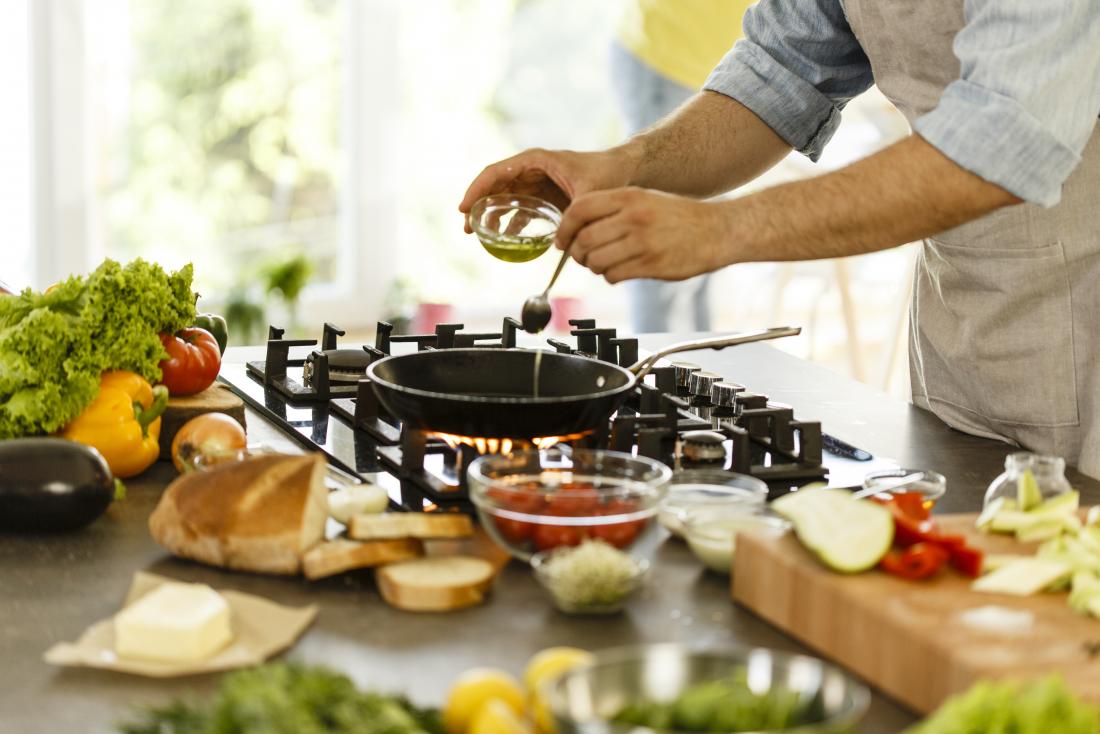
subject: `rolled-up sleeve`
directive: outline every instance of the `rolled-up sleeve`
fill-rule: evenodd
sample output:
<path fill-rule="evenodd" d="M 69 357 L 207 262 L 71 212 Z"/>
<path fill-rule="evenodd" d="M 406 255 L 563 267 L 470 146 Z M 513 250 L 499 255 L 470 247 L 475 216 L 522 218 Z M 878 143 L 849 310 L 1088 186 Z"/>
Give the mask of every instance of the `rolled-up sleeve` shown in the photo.
<path fill-rule="evenodd" d="M 713 71 L 703 88 L 731 97 L 750 109 L 795 149 L 816 160 L 840 123 L 841 111 L 847 102 L 870 87 L 873 82 L 870 64 L 849 25 L 839 0 L 761 0 L 747 11 L 744 20 L 744 35 Z"/>
<path fill-rule="evenodd" d="M 1050 207 L 1060 201 L 1061 187 L 1079 161 L 1100 114 L 1100 2 L 1093 0 L 965 0 L 966 25 L 954 40 L 954 51 L 961 63 L 961 77 L 946 88 L 937 107 L 914 122 L 915 131 L 956 163 L 1026 201 Z"/>

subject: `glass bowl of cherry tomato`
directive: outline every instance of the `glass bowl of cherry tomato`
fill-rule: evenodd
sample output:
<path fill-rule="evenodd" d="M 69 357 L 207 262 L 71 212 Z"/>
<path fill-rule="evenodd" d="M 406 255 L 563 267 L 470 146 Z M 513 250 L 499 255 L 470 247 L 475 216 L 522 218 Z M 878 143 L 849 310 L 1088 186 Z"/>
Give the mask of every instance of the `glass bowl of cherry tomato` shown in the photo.
<path fill-rule="evenodd" d="M 656 537 L 659 532 L 655 519 L 660 505 L 666 496 L 671 470 L 660 462 L 619 452 L 555 447 L 545 450 L 481 456 L 471 464 L 468 473 L 470 496 L 482 525 L 491 538 L 515 557 L 526 562 L 536 553 L 580 544 L 585 540 L 600 540 L 623 551 L 656 544 L 642 542 Z"/>

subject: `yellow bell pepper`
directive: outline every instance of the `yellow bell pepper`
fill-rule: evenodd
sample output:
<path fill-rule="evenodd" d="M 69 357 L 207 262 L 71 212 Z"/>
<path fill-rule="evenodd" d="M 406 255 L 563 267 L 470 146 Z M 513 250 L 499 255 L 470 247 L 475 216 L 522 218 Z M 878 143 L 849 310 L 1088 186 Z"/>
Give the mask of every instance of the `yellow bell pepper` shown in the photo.
<path fill-rule="evenodd" d="M 162 384 L 152 388 L 142 376 L 126 371 L 113 371 L 102 374 L 99 392 L 91 404 L 59 433 L 61 437 L 93 447 L 101 453 L 116 477 L 125 478 L 140 474 L 158 458 L 161 417 L 167 405 L 168 391 Z"/>

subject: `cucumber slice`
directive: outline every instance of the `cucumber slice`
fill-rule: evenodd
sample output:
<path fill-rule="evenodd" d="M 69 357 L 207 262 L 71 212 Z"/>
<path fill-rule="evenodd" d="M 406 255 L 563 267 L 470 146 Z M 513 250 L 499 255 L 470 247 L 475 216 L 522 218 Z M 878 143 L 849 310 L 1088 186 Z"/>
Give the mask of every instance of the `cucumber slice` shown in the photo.
<path fill-rule="evenodd" d="M 1071 516 L 1076 514 L 1079 508 L 1079 493 L 1076 490 L 1057 495 L 1040 503 L 1037 507 L 1034 508 L 1030 511 L 1039 514 L 1045 514 L 1063 516 Z"/>
<path fill-rule="evenodd" d="M 1034 558 L 1026 558 L 1009 564 L 973 582 L 971 586 L 974 591 L 1025 596 L 1032 595 L 1070 576 L 1071 569 L 1068 564 L 1050 560 Z"/>
<path fill-rule="evenodd" d="M 982 569 L 982 574 L 988 574 L 1014 562 L 1020 560 L 1030 558 L 1029 556 L 1014 554 L 986 554 L 983 560 Z"/>
<path fill-rule="evenodd" d="M 1027 511 L 1041 504 L 1043 500 L 1039 487 L 1034 475 L 1030 469 L 1025 469 L 1020 475 L 1017 481 L 1017 498 L 1018 510 Z"/>
<path fill-rule="evenodd" d="M 848 491 L 834 489 L 803 489 L 775 500 L 771 506 L 773 510 L 790 520 L 800 541 L 820 558 L 831 569 L 846 573 L 856 573 L 873 567 L 888 551 L 893 541 L 894 523 L 889 510 L 871 501 L 853 498 Z"/>
<path fill-rule="evenodd" d="M 1035 523 L 1031 523 L 1017 529 L 1016 534 L 1017 541 L 1025 543 L 1043 541 L 1056 537 L 1062 534 L 1063 530 L 1063 524 L 1061 519 L 1052 519 Z"/>

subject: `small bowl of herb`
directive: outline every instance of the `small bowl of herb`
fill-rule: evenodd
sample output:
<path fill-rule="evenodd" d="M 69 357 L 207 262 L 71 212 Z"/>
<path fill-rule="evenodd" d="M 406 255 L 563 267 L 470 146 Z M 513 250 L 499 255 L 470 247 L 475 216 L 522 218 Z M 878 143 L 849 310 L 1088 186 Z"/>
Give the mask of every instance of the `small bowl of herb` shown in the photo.
<path fill-rule="evenodd" d="M 601 540 L 586 540 L 577 546 L 557 548 L 535 554 L 531 559 L 536 578 L 550 593 L 557 608 L 563 612 L 571 614 L 611 614 L 620 611 L 629 597 L 642 585 L 649 568 L 648 560 L 636 558 Z"/>

